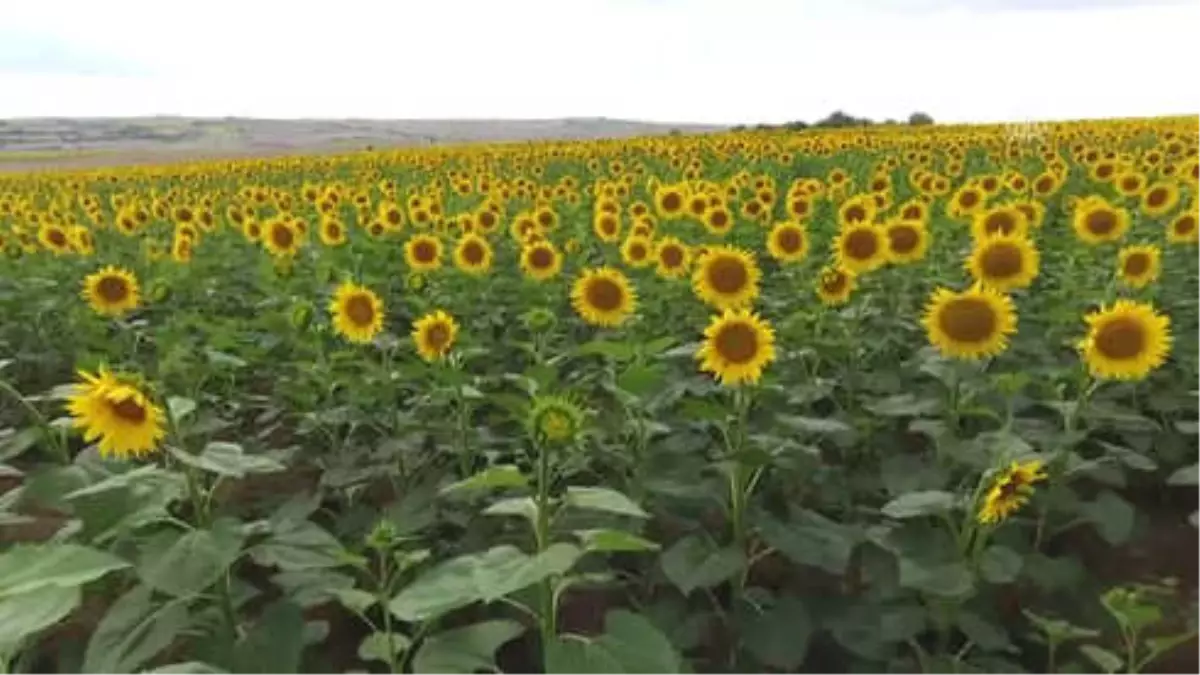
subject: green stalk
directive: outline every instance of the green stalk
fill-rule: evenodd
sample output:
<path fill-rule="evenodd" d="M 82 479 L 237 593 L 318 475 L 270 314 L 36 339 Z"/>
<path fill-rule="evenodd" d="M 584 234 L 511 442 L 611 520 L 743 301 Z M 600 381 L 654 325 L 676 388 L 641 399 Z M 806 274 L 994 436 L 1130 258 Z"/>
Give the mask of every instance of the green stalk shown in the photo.
<path fill-rule="evenodd" d="M 45 436 L 50 439 L 50 444 L 64 465 L 71 465 L 71 459 L 69 449 L 56 429 L 51 426 L 46 418 L 14 387 L 4 380 L 0 379 L 0 389 L 6 392 L 23 407 L 25 408 L 38 426 L 42 429 Z"/>
<path fill-rule="evenodd" d="M 549 546 L 550 524 L 550 466 L 548 450 L 540 441 L 537 445 L 538 454 L 536 508 L 536 518 L 534 534 L 537 553 L 542 554 Z M 555 638 L 557 622 L 555 601 L 551 579 L 547 578 L 539 583 L 539 624 L 543 664 L 548 663 L 549 651 Z"/>

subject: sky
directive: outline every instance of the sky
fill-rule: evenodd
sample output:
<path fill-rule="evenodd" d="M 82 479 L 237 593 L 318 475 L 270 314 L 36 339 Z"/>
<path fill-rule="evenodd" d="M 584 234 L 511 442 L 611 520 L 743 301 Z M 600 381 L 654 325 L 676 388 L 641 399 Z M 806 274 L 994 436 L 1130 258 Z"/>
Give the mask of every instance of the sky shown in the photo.
<path fill-rule="evenodd" d="M 603 117 L 651 121 L 726 124 L 817 120 L 835 110 L 882 120 L 921 111 L 946 122 L 1005 121 L 1199 113 L 1200 91 L 1192 84 L 1193 34 L 1200 22 L 1200 0 L 337 0 L 310 3 L 260 0 L 4 0 L 0 9 L 0 118 L 172 115 L 220 117 L 449 119 Z"/>

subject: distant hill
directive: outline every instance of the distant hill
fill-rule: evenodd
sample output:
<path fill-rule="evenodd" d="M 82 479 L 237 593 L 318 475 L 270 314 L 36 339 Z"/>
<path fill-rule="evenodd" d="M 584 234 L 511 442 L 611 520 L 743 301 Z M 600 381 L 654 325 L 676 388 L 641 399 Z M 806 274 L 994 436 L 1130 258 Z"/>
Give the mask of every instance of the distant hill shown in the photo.
<path fill-rule="evenodd" d="M 99 158 L 172 156 L 177 157 L 268 154 L 427 145 L 462 142 L 614 138 L 648 135 L 664 135 L 676 130 L 686 133 L 718 131 L 724 127 L 692 124 L 666 124 L 602 118 L 574 118 L 539 120 L 434 120 L 306 119 L 298 120 L 231 118 L 147 117 L 143 118 L 44 118 L 0 119 L 0 163 L 11 165 L 21 161 L 43 164 L 52 159 L 100 161 Z"/>

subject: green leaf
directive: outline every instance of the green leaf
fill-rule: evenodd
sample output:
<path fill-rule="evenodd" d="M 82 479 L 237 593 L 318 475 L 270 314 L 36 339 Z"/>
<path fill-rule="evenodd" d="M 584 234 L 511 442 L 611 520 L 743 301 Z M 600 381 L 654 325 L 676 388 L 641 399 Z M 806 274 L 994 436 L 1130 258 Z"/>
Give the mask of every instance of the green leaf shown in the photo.
<path fill-rule="evenodd" d="M 744 645 L 750 653 L 764 665 L 787 672 L 795 672 L 801 665 L 807 656 L 810 638 L 814 629 L 814 623 L 802 601 L 794 596 L 784 596 L 774 607 L 763 613 L 757 614 L 741 627 Z"/>
<path fill-rule="evenodd" d="M 1082 515 L 1092 524 L 1103 539 L 1110 544 L 1116 546 L 1127 542 L 1132 534 L 1135 521 L 1135 510 L 1127 501 L 1111 490 L 1105 490 L 1099 494 L 1095 500 L 1081 505 Z"/>
<path fill-rule="evenodd" d="M 380 661 L 389 664 L 393 658 L 407 650 L 412 645 L 409 637 L 400 633 L 391 632 L 389 641 L 389 634 L 385 632 L 376 632 L 366 636 L 359 645 L 357 652 L 359 658 L 365 661 Z"/>
<path fill-rule="evenodd" d="M 0 598 L 0 654 L 16 652 L 25 639 L 57 623 L 72 613 L 82 600 L 82 594 L 78 586 L 41 585 L 22 592 L 8 594 Z"/>
<path fill-rule="evenodd" d="M 851 426 L 839 420 L 831 418 L 815 418 L 791 415 L 780 414 L 775 416 L 776 420 L 796 430 L 813 434 L 830 434 L 845 433 L 854 430 Z"/>
<path fill-rule="evenodd" d="M 1200 477 L 1200 471 L 1197 464 L 1182 467 L 1173 472 L 1167 479 L 1166 483 L 1169 485 L 1186 486 L 1196 486 L 1198 483 L 1198 477 Z"/>
<path fill-rule="evenodd" d="M 945 598 L 966 598 L 974 589 L 973 577 L 969 569 L 960 562 L 937 562 L 901 556 L 899 560 L 899 582 L 901 586 Z"/>
<path fill-rule="evenodd" d="M 449 630 L 433 636 L 424 641 L 413 658 L 413 668 L 415 673 L 473 673 L 481 670 L 495 671 L 495 652 L 503 645 L 521 635 L 526 630 L 519 622 L 508 620 L 490 620 L 460 628 Z"/>
<path fill-rule="evenodd" d="M 198 661 L 190 661 L 167 665 L 144 672 L 146 675 L 155 674 L 200 675 L 218 675 L 226 671 L 209 664 Z"/>
<path fill-rule="evenodd" d="M 1106 450 L 1108 455 L 1114 457 L 1123 464 L 1128 467 L 1135 470 L 1148 472 L 1155 471 L 1158 467 L 1157 463 L 1152 459 L 1130 448 L 1102 441 L 1098 441 L 1099 445 Z"/>
<path fill-rule="evenodd" d="M 217 668 L 216 665 L 211 665 L 197 661 L 189 661 L 186 663 L 175 663 L 151 670 L 144 670 L 142 675 L 229 675 L 229 671 L 223 668 Z"/>
<path fill-rule="evenodd" d="M 626 369 L 616 380 L 616 385 L 621 389 L 635 396 L 643 396 L 652 392 L 660 386 L 664 379 L 666 371 L 664 366 L 656 364 L 649 365 L 635 364 Z"/>
<path fill-rule="evenodd" d="M 590 552 L 634 552 L 659 550 L 660 546 L 656 543 L 631 533 L 619 530 L 605 529 L 596 529 L 592 530 L 581 530 L 575 531 L 575 535 L 579 538 L 585 549 Z"/>
<path fill-rule="evenodd" d="M 220 578 L 241 553 L 242 536 L 236 520 L 222 519 L 214 522 L 210 528 L 190 531 L 182 534 L 172 531 L 162 532 L 148 541 L 142 550 L 137 571 L 141 579 L 155 589 L 180 598 L 193 596 L 205 590 Z"/>
<path fill-rule="evenodd" d="M 621 663 L 601 645 L 591 639 L 572 635 L 559 635 L 546 651 L 544 669 L 547 674 L 561 674 L 598 675 L 624 672 Z"/>
<path fill-rule="evenodd" d="M 1054 641 L 1060 642 L 1098 637 L 1101 633 L 1098 630 L 1080 627 L 1063 620 L 1041 616 L 1023 608 L 1021 613 L 1043 633 Z"/>
<path fill-rule="evenodd" d="M 179 602 L 153 602 L 150 586 L 139 585 L 120 597 L 109 609 L 88 642 L 82 669 L 83 673 L 103 673 L 134 672 L 172 643 L 188 625 L 189 617 L 187 606 Z"/>
<path fill-rule="evenodd" d="M 973 642 L 986 651 L 1001 651 L 1011 647 L 1011 643 L 1004 628 L 993 623 L 973 612 L 965 609 L 959 609 L 955 614 L 956 623 L 966 636 Z"/>
<path fill-rule="evenodd" d="M 600 511 L 626 516 L 641 518 L 648 518 L 649 514 L 625 495 L 612 489 L 599 487 L 568 487 L 565 498 L 567 504 L 576 508 Z"/>
<path fill-rule="evenodd" d="M 212 442 L 207 444 L 200 454 L 194 455 L 168 445 L 167 449 L 176 459 L 189 466 L 221 475 L 236 478 L 241 478 L 248 474 L 277 472 L 287 469 L 284 465 L 270 458 L 245 454 L 242 445 L 225 442 Z"/>
<path fill-rule="evenodd" d="M 283 598 L 268 606 L 251 629 L 234 647 L 233 658 L 236 673 L 295 673 L 299 671 L 304 643 L 305 623 L 301 608 Z"/>
<path fill-rule="evenodd" d="M 449 485 L 441 490 L 441 494 L 446 494 L 464 491 L 509 488 L 523 488 L 528 487 L 529 483 L 528 479 L 516 465 L 498 465 L 490 467 L 468 478 Z"/>
<path fill-rule="evenodd" d="M 482 511 L 483 515 L 504 516 L 520 516 L 526 518 L 532 523 L 536 521 L 538 508 L 532 497 L 514 497 L 496 501 Z"/>
<path fill-rule="evenodd" d="M 183 420 L 196 410 L 197 405 L 195 401 L 189 398 L 176 396 L 168 398 L 167 403 L 168 411 L 172 419 L 177 423 Z"/>
<path fill-rule="evenodd" d="M 791 560 L 800 564 L 815 566 L 835 574 L 843 574 L 859 539 L 852 529 L 828 519 L 813 511 L 801 510 L 793 521 L 786 523 L 767 518 L 760 526 L 760 531 L 766 542 Z"/>
<path fill-rule="evenodd" d="M 641 615 L 619 609 L 609 611 L 605 618 L 605 633 L 593 639 L 576 636 L 563 636 L 550 648 L 545 669 L 547 673 L 681 673 L 684 664 L 667 637 L 651 622 Z"/>
<path fill-rule="evenodd" d="M 668 579 L 686 596 L 699 588 L 710 588 L 732 577 L 743 570 L 746 564 L 744 553 L 740 549 L 733 547 L 719 547 L 705 535 L 690 535 L 678 541 L 660 556 L 661 568 Z"/>
<path fill-rule="evenodd" d="M 393 614 L 405 621 L 424 621 L 478 601 L 491 602 L 552 576 L 563 574 L 571 568 L 582 553 L 576 546 L 558 542 L 537 556 L 530 556 L 509 545 L 496 546 L 485 552 L 461 556 L 442 563 L 423 574 L 391 600 L 389 607 Z"/>
<path fill-rule="evenodd" d="M 577 350 L 578 355 L 595 355 L 604 356 L 617 361 L 623 361 L 630 360 L 637 356 L 637 349 L 635 345 L 625 342 L 595 340 L 581 345 Z"/>
<path fill-rule="evenodd" d="M 112 571 L 129 567 L 129 563 L 104 551 L 76 544 L 40 544 L 36 545 L 18 545 L 0 554 L 0 598 L 23 594 L 48 587 L 75 588 L 103 576 Z"/>
<path fill-rule="evenodd" d="M 336 567 L 347 563 L 348 559 L 344 547 L 335 537 L 315 523 L 307 520 L 300 521 L 287 521 L 278 525 L 266 540 L 249 549 L 249 554 L 259 564 L 265 566 L 274 566 L 287 571 Z"/>
<path fill-rule="evenodd" d="M 946 513 L 954 507 L 956 499 L 954 494 L 938 490 L 926 490 L 928 491 L 911 492 L 900 496 L 889 502 L 881 508 L 881 512 L 886 516 L 897 519 L 901 519 Z"/>
<path fill-rule="evenodd" d="M 345 588 L 341 589 L 337 589 L 332 593 L 342 605 L 358 613 L 364 613 L 378 602 L 378 597 L 375 595 L 357 588 Z"/>
<path fill-rule="evenodd" d="M 941 400 L 937 398 L 918 398 L 911 394 L 906 393 L 892 396 L 877 400 L 864 406 L 869 411 L 877 415 L 888 417 L 916 417 L 933 414 L 940 411 L 943 405 Z"/>
<path fill-rule="evenodd" d="M 1006 584 L 1014 582 L 1019 575 L 1023 564 L 1023 559 L 1018 553 L 1009 548 L 998 545 L 992 545 L 986 549 L 980 561 L 980 576 L 987 582 L 997 584 Z"/>
<path fill-rule="evenodd" d="M 1079 651 L 1106 673 L 1115 673 L 1121 670 L 1124 664 L 1121 658 L 1112 652 L 1097 645 L 1090 644 L 1081 645 Z"/>

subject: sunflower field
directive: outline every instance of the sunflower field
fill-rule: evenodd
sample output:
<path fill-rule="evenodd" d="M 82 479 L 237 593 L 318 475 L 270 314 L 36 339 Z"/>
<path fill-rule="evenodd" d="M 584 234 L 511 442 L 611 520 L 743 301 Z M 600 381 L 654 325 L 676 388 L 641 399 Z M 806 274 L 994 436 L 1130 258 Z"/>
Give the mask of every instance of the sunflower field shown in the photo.
<path fill-rule="evenodd" d="M 0 668 L 4 672 L 1197 672 L 1198 123 L 1196 117 L 1045 123 L 1017 131 L 1002 125 L 743 132 L 612 141 L 494 144 L 0 175 Z"/>

